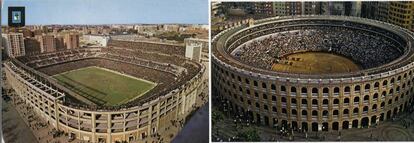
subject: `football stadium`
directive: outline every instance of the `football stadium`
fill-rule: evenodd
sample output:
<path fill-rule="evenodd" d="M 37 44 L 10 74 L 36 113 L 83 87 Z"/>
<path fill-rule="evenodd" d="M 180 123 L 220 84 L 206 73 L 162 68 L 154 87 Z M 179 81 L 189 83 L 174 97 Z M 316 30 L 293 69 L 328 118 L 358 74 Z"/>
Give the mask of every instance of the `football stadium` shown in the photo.
<path fill-rule="evenodd" d="M 36 113 L 58 130 L 63 131 L 80 140 L 87 142 L 130 142 L 142 141 L 148 137 L 156 135 L 158 131 L 165 130 L 171 122 L 184 119 L 193 111 L 197 96 L 201 94 L 205 85 L 202 80 L 202 75 L 205 71 L 205 66 L 198 62 L 184 58 L 185 47 L 181 45 L 153 42 L 138 42 L 115 40 L 110 40 L 107 47 L 88 47 L 58 51 L 14 58 L 4 62 L 4 68 L 6 80 L 24 102 L 30 105 Z"/>
<path fill-rule="evenodd" d="M 212 94 L 229 104 L 232 112 L 258 124 L 271 127 L 281 127 L 308 132 L 327 131 L 339 131 L 347 129 L 371 127 L 398 115 L 411 106 L 413 101 L 414 63 L 414 34 L 408 30 L 388 23 L 363 18 L 342 16 L 324 16 L 304 15 L 300 16 L 275 17 L 256 20 L 251 19 L 245 24 L 238 24 L 219 33 L 212 40 Z"/>

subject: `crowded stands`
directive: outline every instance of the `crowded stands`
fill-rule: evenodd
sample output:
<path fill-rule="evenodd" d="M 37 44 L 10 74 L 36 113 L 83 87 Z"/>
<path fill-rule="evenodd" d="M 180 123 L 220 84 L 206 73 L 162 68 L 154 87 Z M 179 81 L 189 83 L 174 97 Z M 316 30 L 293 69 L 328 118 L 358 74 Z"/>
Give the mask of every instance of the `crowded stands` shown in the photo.
<path fill-rule="evenodd" d="M 249 37 L 259 37 L 252 40 L 248 41 L 233 49 L 229 49 L 234 57 L 247 64 L 266 69 L 271 69 L 272 65 L 280 61 L 287 55 L 299 52 L 306 52 L 310 51 L 315 52 L 329 52 L 341 55 L 349 58 L 356 62 L 364 69 L 375 67 L 391 62 L 401 56 L 404 52 L 401 47 L 400 42 L 380 33 L 376 33 L 366 30 L 358 29 L 354 29 L 344 26 L 315 26 L 295 26 L 291 28 L 285 28 L 269 30 L 274 33 L 268 34 L 264 34 L 259 32 L 259 34 L 252 35 Z M 241 41 L 237 41 L 238 43 L 242 43 Z"/>

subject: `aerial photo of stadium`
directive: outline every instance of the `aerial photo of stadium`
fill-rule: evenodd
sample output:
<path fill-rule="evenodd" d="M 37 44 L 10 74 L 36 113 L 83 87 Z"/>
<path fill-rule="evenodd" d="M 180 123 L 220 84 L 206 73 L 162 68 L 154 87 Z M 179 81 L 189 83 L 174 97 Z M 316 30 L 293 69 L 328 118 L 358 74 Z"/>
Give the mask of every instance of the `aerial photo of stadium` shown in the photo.
<path fill-rule="evenodd" d="M 144 138 L 162 129 L 164 124 L 169 124 L 170 120 L 178 119 L 184 117 L 192 110 L 197 96 L 201 94 L 203 86 L 202 74 L 206 70 L 201 64 L 187 60 L 177 55 L 184 55 L 184 48 L 179 46 L 140 42 L 116 41 L 110 41 L 108 48 L 83 48 L 29 56 L 14 58 L 4 63 L 7 82 L 27 103 L 36 108 L 39 113 L 51 124 L 66 132 L 73 134 L 77 138 L 87 141 L 131 141 Z M 162 55 L 163 52 L 172 56 Z"/>
<path fill-rule="evenodd" d="M 391 140 L 412 141 L 413 132 L 408 129 L 411 122 L 414 83 L 414 33 L 408 29 L 389 23 L 360 17 L 328 15 L 293 15 L 264 18 L 253 17 L 231 21 L 225 25 L 215 27 L 218 31 L 212 39 L 212 97 L 213 101 L 212 118 L 213 122 L 212 135 L 212 141 L 289 141 L 300 140 L 304 141 L 341 140 Z M 230 3 L 227 12 L 242 11 L 234 5 L 247 8 L 250 3 Z M 258 5 L 265 5 L 269 3 L 252 3 Z M 224 7 L 226 3 L 215 3 Z"/>
<path fill-rule="evenodd" d="M 108 143 L 175 142 L 184 142 L 187 134 L 198 138 L 197 142 L 208 142 L 208 122 L 200 122 L 208 119 L 208 93 L 208 27 L 202 23 L 174 24 L 173 22 L 184 23 L 177 20 L 170 23 L 140 24 L 140 19 L 137 15 L 135 23 L 127 22 L 123 24 L 104 24 L 112 22 L 102 15 L 108 5 L 102 4 L 98 1 L 89 1 L 94 8 L 85 10 L 105 19 L 103 24 L 76 23 L 80 21 L 71 21 L 67 24 L 33 24 L 35 15 L 43 15 L 47 11 L 53 11 L 54 7 L 42 7 L 48 10 L 35 11 L 35 7 L 29 7 L 40 3 L 30 1 L 23 3 L 26 8 L 27 18 L 32 20 L 30 25 L 15 27 L 11 25 L 2 26 L 2 43 L 3 59 L 2 64 L 3 78 L 2 91 L 3 110 L 2 129 L 5 141 L 16 143 L 29 141 L 35 143 L 82 142 Z M 80 1 L 59 1 L 56 5 L 75 6 L 85 4 Z M 16 1 L 8 1 L 6 6 L 14 6 Z M 124 7 L 126 4 L 114 4 L 113 7 Z M 132 7 L 122 11 L 136 10 Z M 51 19 L 61 18 L 52 16 Z M 136 6 L 141 4 L 132 3 Z M 115 21 L 119 23 L 125 21 Z"/>

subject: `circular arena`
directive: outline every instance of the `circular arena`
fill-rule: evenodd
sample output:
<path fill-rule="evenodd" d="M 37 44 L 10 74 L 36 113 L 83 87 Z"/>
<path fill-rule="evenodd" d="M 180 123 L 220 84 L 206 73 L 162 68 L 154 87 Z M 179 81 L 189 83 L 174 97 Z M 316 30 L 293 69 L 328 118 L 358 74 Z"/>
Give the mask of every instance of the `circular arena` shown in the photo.
<path fill-rule="evenodd" d="M 188 60 L 183 57 L 185 50 L 184 46 L 160 43 L 117 41 L 111 40 L 108 47 L 98 48 L 81 48 L 29 56 L 20 57 L 4 62 L 7 85 L 8 83 L 25 103 L 30 105 L 43 118 L 58 130 L 63 131 L 80 140 L 92 142 L 139 142 L 156 135 L 161 131 L 167 130 L 172 122 L 179 121 L 183 119 L 193 111 L 197 96 L 202 95 L 202 90 L 205 86 L 202 80 L 202 75 L 205 71 L 205 67 L 199 63 Z M 82 78 L 87 82 L 79 82 L 80 77 L 73 78 L 72 71 L 79 71 L 74 75 L 89 74 L 81 71 L 92 67 L 93 71 L 88 71 L 96 74 L 101 73 L 105 76 L 94 78 Z M 119 91 L 125 90 L 128 92 L 118 93 L 102 93 L 106 90 L 95 90 L 99 87 L 105 89 L 118 90 L 112 88 L 119 88 Z M 146 86 L 147 90 L 135 93 L 136 90 L 129 90 L 129 86 L 143 84 L 139 89 Z M 116 80 L 121 78 L 128 82 L 123 83 Z M 132 94 L 127 98 L 120 98 Z M 97 82 L 94 86 L 91 82 Z M 116 77 L 110 80 L 112 76 Z"/>
<path fill-rule="evenodd" d="M 412 32 L 397 26 L 378 21 L 361 18 L 338 16 L 288 16 L 256 20 L 244 25 L 240 25 L 224 30 L 212 39 L 212 91 L 214 95 L 228 103 L 233 112 L 259 124 L 274 127 L 281 127 L 308 132 L 317 131 L 338 131 L 346 129 L 369 127 L 390 119 L 407 109 L 413 100 L 414 65 L 413 60 L 414 36 Z"/>

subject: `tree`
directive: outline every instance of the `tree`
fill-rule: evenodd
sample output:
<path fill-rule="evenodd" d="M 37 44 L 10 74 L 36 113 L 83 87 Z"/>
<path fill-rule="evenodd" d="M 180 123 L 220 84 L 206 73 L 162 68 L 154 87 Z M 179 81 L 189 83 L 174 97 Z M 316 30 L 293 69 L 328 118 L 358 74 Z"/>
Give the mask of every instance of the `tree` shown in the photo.
<path fill-rule="evenodd" d="M 221 112 L 213 110 L 212 115 L 212 117 L 213 121 L 212 119 L 213 124 L 215 124 L 221 120 L 224 119 L 223 114 Z"/>
<path fill-rule="evenodd" d="M 259 135 L 255 129 L 249 129 L 249 130 L 242 132 L 238 133 L 238 135 L 237 135 L 240 139 L 240 141 L 260 141 L 260 137 Z"/>

